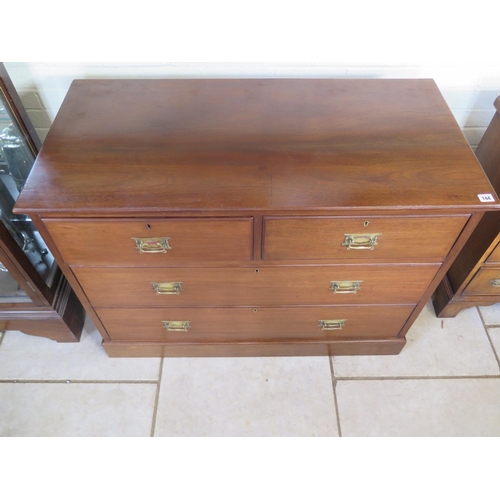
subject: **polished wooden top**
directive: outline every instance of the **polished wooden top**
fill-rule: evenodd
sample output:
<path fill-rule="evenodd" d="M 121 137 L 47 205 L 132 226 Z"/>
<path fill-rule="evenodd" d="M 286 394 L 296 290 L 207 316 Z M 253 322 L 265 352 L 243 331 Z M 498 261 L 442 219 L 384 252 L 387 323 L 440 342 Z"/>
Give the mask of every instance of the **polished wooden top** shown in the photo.
<path fill-rule="evenodd" d="M 478 194 L 494 192 L 434 82 L 428 79 L 218 79 L 124 80 L 75 80 L 69 90 L 16 206 L 16 212 L 75 215 L 144 213 L 247 211 L 406 209 L 483 209 L 500 208 L 496 194 L 494 203 L 480 203 Z"/>

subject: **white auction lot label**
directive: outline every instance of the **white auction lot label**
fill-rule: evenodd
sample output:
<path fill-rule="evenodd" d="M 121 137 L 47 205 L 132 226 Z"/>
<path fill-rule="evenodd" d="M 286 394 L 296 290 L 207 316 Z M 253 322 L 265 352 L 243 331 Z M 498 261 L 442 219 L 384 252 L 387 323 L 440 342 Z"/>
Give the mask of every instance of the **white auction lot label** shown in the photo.
<path fill-rule="evenodd" d="M 495 200 L 493 195 L 488 193 L 489 194 L 478 194 L 478 197 L 481 202 L 494 202 Z"/>

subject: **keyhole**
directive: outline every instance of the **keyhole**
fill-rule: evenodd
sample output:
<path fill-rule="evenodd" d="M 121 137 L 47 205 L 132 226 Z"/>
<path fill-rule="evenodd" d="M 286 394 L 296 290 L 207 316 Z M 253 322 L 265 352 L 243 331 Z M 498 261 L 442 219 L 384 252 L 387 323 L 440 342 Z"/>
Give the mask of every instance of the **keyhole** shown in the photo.
<path fill-rule="evenodd" d="M 256 313 L 257 311 L 257 309 L 253 309 L 253 312 Z"/>
<path fill-rule="evenodd" d="M 365 227 L 369 225 L 369 221 L 365 221 L 364 224 Z"/>
<path fill-rule="evenodd" d="M 257 269 L 256 268 L 255 273 L 259 273 L 259 269 Z"/>
<path fill-rule="evenodd" d="M 146 224 L 146 227 L 149 231 L 151 229 L 151 225 L 150 224 Z"/>

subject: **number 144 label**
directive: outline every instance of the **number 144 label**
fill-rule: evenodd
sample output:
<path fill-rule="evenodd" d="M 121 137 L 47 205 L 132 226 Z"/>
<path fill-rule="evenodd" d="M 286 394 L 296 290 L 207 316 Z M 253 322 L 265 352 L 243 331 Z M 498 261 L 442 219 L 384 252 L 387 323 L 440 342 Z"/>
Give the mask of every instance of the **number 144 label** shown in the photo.
<path fill-rule="evenodd" d="M 481 202 L 494 202 L 495 200 L 493 195 L 488 193 L 489 194 L 478 194 L 478 197 Z"/>

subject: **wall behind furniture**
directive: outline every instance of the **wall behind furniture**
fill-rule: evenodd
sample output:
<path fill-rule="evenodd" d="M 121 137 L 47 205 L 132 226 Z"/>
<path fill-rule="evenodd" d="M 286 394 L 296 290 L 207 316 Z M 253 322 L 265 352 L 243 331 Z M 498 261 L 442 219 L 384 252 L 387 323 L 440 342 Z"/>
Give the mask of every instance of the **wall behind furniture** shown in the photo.
<path fill-rule="evenodd" d="M 12 62 L 5 65 L 42 140 L 44 139 L 73 79 L 108 78 L 270 78 L 312 77 L 331 78 L 431 78 L 435 80 L 470 145 L 475 149 L 494 113 L 493 101 L 500 93 L 500 66 L 490 66 L 482 64 L 457 64 L 449 65 L 435 64 L 391 65 L 312 63 L 41 63 L 22 63 Z"/>

